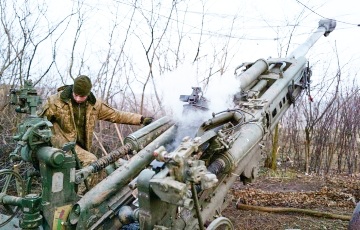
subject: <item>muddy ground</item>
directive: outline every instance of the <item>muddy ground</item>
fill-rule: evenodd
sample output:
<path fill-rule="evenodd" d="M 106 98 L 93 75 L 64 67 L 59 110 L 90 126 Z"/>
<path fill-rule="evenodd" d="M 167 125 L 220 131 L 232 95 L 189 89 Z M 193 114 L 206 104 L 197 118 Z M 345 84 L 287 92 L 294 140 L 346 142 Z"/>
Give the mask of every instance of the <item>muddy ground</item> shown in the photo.
<path fill-rule="evenodd" d="M 346 175 L 334 175 L 324 176 L 306 175 L 297 172 L 275 174 L 267 172 L 263 174 L 253 183 L 245 185 L 239 182 L 235 183 L 232 190 L 228 193 L 231 197 L 230 205 L 223 211 L 223 215 L 231 220 L 234 225 L 234 228 L 239 230 L 244 229 L 248 230 L 293 229 L 347 229 L 349 221 L 329 218 L 312 216 L 300 213 L 287 212 L 281 213 L 265 212 L 261 211 L 239 210 L 236 204 L 239 203 L 253 206 L 272 207 L 288 207 L 322 212 L 341 215 L 350 217 L 355 207 L 355 202 L 360 201 L 360 184 L 359 175 L 348 176 Z"/>

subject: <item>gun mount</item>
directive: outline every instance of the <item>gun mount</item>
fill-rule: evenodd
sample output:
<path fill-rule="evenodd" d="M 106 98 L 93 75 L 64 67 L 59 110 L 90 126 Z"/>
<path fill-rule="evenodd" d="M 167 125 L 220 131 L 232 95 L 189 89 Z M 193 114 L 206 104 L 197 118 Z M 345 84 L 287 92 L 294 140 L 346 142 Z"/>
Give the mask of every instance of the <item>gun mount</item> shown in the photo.
<path fill-rule="evenodd" d="M 180 101 L 185 102 L 187 102 L 188 103 L 183 105 L 184 109 L 183 112 L 186 113 L 189 111 L 192 111 L 193 109 L 197 109 L 205 111 L 209 110 L 208 109 L 208 101 L 203 97 L 203 93 L 200 87 L 192 87 L 193 91 L 191 95 L 180 95 Z"/>
<path fill-rule="evenodd" d="M 201 229 L 233 228 L 230 220 L 220 215 L 225 205 L 225 197 L 235 181 L 239 179 L 245 183 L 250 182 L 256 177 L 258 167 L 262 157 L 262 142 L 273 129 L 283 115 L 305 89 L 309 88 L 311 73 L 305 55 L 312 45 L 323 35 L 327 36 L 335 27 L 335 20 L 321 20 L 317 31 L 303 44 L 286 58 L 278 58 L 260 59 L 253 63 L 246 63 L 235 69 L 235 74 L 239 80 L 239 93 L 234 97 L 234 108 L 215 113 L 198 127 L 195 136 L 185 137 L 172 148 L 169 144 L 177 139 L 179 124 L 166 117 L 160 119 L 128 136 L 124 146 L 87 167 L 80 169 L 76 168 L 76 154 L 70 154 L 71 144 L 62 150 L 54 149 L 45 137 L 50 136 L 46 131 L 52 126 L 45 120 L 39 119 L 36 124 L 23 126 L 17 138 L 19 148 L 14 154 L 20 159 L 37 163 L 42 178 L 42 194 L 32 194 L 13 196 L 6 193 L 6 186 L 1 191 L 0 204 L 21 207 L 24 215 L 20 222 L 20 227 L 26 229 L 42 228 L 47 229 Z M 75 193 L 77 184 L 81 183 L 87 176 L 104 168 L 109 172 L 109 176 L 81 197 Z M 189 103 L 183 108 L 206 108 L 200 87 L 193 87 L 193 93 L 188 96 L 181 96 L 180 100 Z M 135 154 L 130 160 L 124 160 L 120 157 L 131 151 Z M 39 142 L 30 142 L 35 138 L 45 138 Z M 19 175 L 11 171 L 9 178 L 14 174 L 19 180 Z M 39 128 L 45 133 L 33 132 Z M 236 73 L 242 68 L 241 74 Z"/>
<path fill-rule="evenodd" d="M 37 94 L 37 92 L 35 88 L 34 90 L 33 84 L 31 80 L 26 80 L 24 81 L 24 85 L 20 90 L 12 89 L 10 91 L 10 103 L 13 105 L 18 105 L 18 106 L 15 110 L 16 112 L 21 113 L 26 113 L 31 115 L 32 116 L 36 116 L 36 112 L 37 106 L 41 104 L 41 102 L 40 98 Z"/>

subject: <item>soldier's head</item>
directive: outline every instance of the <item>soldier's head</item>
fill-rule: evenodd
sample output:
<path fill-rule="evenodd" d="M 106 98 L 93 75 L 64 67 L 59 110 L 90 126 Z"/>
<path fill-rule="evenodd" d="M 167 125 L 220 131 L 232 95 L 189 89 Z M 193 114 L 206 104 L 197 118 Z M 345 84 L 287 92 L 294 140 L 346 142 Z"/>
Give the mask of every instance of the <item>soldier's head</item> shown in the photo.
<path fill-rule="evenodd" d="M 74 79 L 73 90 L 73 96 L 74 100 L 78 103 L 82 103 L 86 101 L 87 98 L 91 91 L 92 85 L 91 81 L 88 76 L 83 75 L 81 75 Z"/>

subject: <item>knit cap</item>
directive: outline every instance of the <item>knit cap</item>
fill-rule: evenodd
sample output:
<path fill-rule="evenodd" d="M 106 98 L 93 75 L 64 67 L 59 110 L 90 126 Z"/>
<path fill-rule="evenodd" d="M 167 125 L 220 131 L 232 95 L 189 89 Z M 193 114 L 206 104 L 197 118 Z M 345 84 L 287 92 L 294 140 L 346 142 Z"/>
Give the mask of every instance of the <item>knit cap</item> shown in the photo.
<path fill-rule="evenodd" d="M 73 91 L 76 94 L 81 96 L 85 96 L 89 95 L 91 90 L 92 86 L 91 80 L 87 76 L 83 75 L 80 75 L 74 80 Z"/>

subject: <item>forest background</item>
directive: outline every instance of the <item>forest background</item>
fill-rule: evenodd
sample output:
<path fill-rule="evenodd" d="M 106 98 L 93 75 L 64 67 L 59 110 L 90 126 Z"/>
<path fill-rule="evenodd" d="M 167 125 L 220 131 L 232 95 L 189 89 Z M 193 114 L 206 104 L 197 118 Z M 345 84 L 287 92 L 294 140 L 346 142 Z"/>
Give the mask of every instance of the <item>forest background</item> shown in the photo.
<path fill-rule="evenodd" d="M 279 143 L 277 149 L 277 162 L 292 161 L 291 165 L 308 173 L 326 174 L 333 173 L 359 173 L 359 159 L 360 103 L 358 79 L 360 47 L 358 43 L 360 36 L 360 18 L 355 1 L 319 1 L 315 2 L 277 0 L 273 1 L 218 1 L 214 0 L 192 1 L 118 1 L 114 0 L 98 1 L 7 1 L 1 0 L 0 57 L 0 157 L 7 157 L 16 145 L 12 139 L 21 115 L 15 114 L 14 107 L 10 105 L 8 95 L 11 88 L 17 88 L 24 84 L 24 80 L 32 80 L 43 99 L 56 92 L 57 88 L 65 84 L 72 84 L 72 80 L 80 74 L 88 75 L 93 81 L 95 94 L 117 109 L 139 113 L 157 118 L 168 114 L 178 120 L 182 106 L 178 95 L 190 93 L 193 86 L 202 86 L 205 96 L 213 101 L 211 110 L 216 111 L 226 109 L 228 96 L 239 89 L 239 80 L 234 78 L 234 68 L 244 62 L 250 62 L 269 57 L 285 57 L 308 37 L 317 27 L 319 19 L 328 18 L 337 20 L 337 27 L 329 37 L 320 39 L 307 55 L 313 72 L 310 96 L 304 94 L 282 119 L 279 128 Z M 93 152 L 99 156 L 121 145 L 122 138 L 138 127 L 100 122 L 96 128 Z"/>

